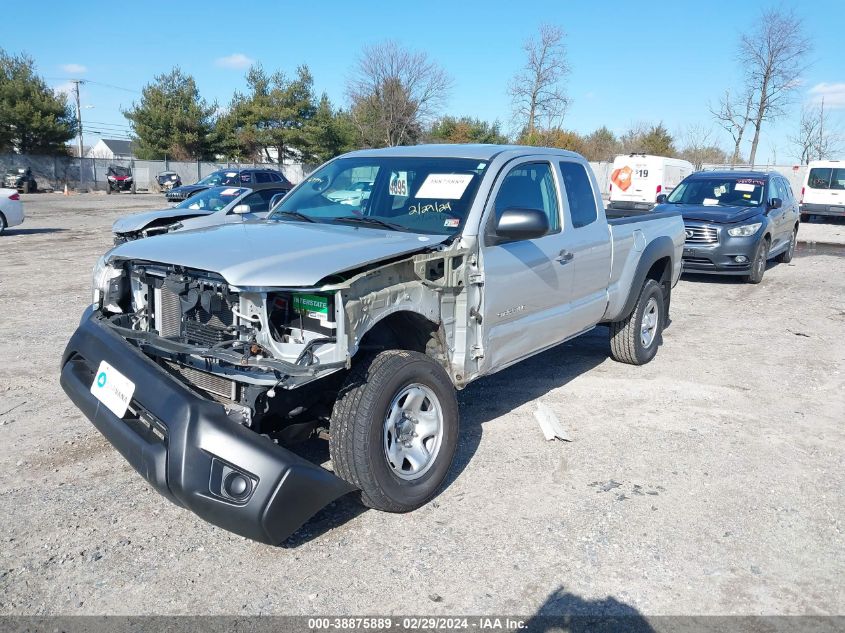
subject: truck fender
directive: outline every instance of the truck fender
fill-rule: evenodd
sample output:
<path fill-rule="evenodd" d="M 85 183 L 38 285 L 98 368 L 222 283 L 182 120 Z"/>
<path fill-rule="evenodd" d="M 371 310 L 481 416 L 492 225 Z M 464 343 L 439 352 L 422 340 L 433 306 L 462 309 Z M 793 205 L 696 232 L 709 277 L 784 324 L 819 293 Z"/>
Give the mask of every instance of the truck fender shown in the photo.
<path fill-rule="evenodd" d="M 642 287 L 651 268 L 658 260 L 668 257 L 670 262 L 670 276 L 672 268 L 675 248 L 672 238 L 664 235 L 656 238 L 646 246 L 639 260 L 624 306 L 616 320 L 622 319 L 628 316 L 633 310 L 639 297 Z"/>

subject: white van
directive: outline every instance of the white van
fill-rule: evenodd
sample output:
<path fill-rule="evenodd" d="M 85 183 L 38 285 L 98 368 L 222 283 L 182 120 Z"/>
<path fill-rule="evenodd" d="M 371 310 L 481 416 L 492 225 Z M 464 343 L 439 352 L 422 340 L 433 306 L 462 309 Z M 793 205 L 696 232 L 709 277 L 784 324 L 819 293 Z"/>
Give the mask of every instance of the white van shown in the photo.
<path fill-rule="evenodd" d="M 806 220 L 809 215 L 845 216 L 845 161 L 810 161 L 806 171 L 801 192 L 800 208 L 802 220 Z"/>
<path fill-rule="evenodd" d="M 618 155 L 614 161 L 610 177 L 610 208 L 625 209 L 650 209 L 655 205 L 657 196 L 663 194 L 667 195 L 687 176 L 696 171 L 690 162 L 684 160 L 644 154 Z"/>

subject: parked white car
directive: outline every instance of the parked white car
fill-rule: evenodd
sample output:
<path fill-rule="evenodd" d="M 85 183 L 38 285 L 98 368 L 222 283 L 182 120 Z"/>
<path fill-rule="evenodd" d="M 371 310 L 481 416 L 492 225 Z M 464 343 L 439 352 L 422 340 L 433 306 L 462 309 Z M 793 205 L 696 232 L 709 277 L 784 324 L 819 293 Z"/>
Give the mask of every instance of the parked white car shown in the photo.
<path fill-rule="evenodd" d="M 658 195 L 669 195 L 682 180 L 695 171 L 694 166 L 689 162 L 684 160 L 644 154 L 618 155 L 614 161 L 610 179 L 610 209 L 650 209 L 656 204 Z"/>
<path fill-rule="evenodd" d="M 7 227 L 11 227 L 19 225 L 23 223 L 25 217 L 24 212 L 23 205 L 20 199 L 20 195 L 16 189 L 0 188 L 0 235 L 4 232 Z"/>
<path fill-rule="evenodd" d="M 801 192 L 800 208 L 802 220 L 806 220 L 811 215 L 845 217 L 845 161 L 810 161 L 807 168 Z"/>

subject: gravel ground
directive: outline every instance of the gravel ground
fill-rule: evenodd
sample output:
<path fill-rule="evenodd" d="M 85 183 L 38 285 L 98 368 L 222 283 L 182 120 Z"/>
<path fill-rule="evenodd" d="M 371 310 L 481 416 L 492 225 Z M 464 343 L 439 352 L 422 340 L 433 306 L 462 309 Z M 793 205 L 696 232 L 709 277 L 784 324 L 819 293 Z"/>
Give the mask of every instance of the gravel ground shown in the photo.
<path fill-rule="evenodd" d="M 131 210 L 164 206 L 159 195 L 116 196 L 44 194 L 25 196 L 27 223 L 0 238 L 0 585 L 0 614 L 378 614 L 435 613 L 842 614 L 845 610 L 845 541 L 843 537 L 845 457 L 845 260 L 842 248 L 803 245 L 792 265 L 771 265 L 761 286 L 704 277 L 683 280 L 673 293 L 673 321 L 655 361 L 641 369 L 611 362 L 604 328 L 470 386 L 461 395 L 462 439 L 448 485 L 433 502 L 406 516 L 363 510 L 345 498 L 319 514 L 282 547 L 263 546 L 212 527 L 157 495 L 75 409 L 58 385 L 59 357 L 89 297 L 90 268 L 110 244 L 109 223 Z M 575 441 L 545 442 L 533 415 L 540 401 L 555 412 Z M 843 225 L 813 224 L 800 232 L 813 242 L 845 244 Z"/>

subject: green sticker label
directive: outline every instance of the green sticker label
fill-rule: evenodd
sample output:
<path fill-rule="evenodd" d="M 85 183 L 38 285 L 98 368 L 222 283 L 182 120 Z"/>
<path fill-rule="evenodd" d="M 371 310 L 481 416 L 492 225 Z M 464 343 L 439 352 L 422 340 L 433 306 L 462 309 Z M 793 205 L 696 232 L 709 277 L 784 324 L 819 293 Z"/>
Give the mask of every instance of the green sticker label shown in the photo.
<path fill-rule="evenodd" d="M 293 307 L 296 312 L 314 312 L 328 317 L 328 298 L 323 296 L 303 294 L 298 294 L 293 296 Z"/>

